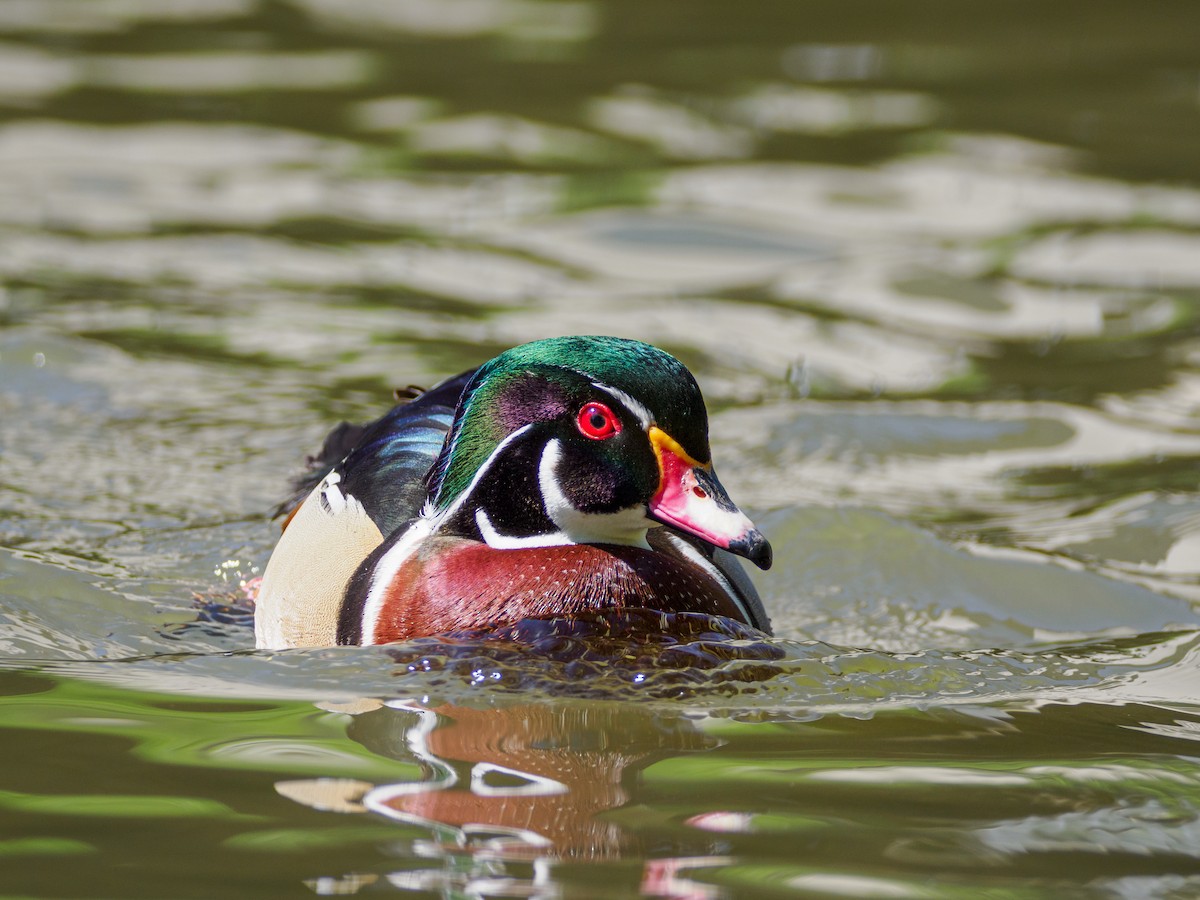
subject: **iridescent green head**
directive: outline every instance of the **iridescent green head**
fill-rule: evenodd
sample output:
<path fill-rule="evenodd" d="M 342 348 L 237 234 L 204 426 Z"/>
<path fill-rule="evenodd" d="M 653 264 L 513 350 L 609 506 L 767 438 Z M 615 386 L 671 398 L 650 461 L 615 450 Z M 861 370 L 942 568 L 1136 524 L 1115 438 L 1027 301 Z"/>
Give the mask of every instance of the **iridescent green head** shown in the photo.
<path fill-rule="evenodd" d="M 691 373 L 673 356 L 644 342 L 608 336 L 571 336 L 542 340 L 514 347 L 481 366 L 463 392 L 453 426 L 434 471 L 430 494 L 439 510 L 449 506 L 470 484 L 476 473 L 506 438 L 525 426 L 562 419 L 574 422 L 581 407 L 590 398 L 607 396 L 611 407 L 615 398 L 633 414 L 645 419 L 643 430 L 655 424 L 673 437 L 694 458 L 705 463 L 710 458 L 707 415 L 700 389 Z"/>

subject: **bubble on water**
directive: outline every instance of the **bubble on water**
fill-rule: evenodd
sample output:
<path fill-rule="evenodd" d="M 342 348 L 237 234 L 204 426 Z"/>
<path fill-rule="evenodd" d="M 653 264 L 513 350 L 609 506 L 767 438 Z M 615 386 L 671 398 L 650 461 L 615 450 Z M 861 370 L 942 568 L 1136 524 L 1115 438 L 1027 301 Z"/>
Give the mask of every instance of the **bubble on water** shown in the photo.
<path fill-rule="evenodd" d="M 222 583 L 234 582 L 244 589 L 259 576 L 260 570 L 257 565 L 236 559 L 228 559 L 218 564 L 212 572 Z"/>

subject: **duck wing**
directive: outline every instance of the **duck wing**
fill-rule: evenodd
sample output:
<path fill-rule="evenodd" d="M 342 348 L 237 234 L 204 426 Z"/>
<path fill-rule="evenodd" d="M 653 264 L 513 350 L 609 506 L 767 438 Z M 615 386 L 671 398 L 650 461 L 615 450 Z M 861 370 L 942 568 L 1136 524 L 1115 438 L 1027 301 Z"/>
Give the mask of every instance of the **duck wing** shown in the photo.
<path fill-rule="evenodd" d="M 342 493 L 357 500 L 382 534 L 387 535 L 418 514 L 426 497 L 425 477 L 437 458 L 451 425 L 459 398 L 475 370 L 470 370 L 444 381 L 425 391 L 409 388 L 396 392 L 400 402 L 380 418 L 365 424 L 340 423 L 327 435 L 320 451 L 307 459 L 307 471 L 293 483 L 293 494 L 275 510 L 275 516 L 291 515 L 328 475 L 336 473 Z"/>

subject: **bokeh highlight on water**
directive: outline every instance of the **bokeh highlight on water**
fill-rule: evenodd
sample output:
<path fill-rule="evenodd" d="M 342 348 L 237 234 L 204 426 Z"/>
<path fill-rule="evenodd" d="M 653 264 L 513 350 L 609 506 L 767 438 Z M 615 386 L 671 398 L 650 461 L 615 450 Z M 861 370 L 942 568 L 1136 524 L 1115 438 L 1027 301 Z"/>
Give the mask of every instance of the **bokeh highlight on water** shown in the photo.
<path fill-rule="evenodd" d="M 988 8 L 938 2 L 746 4 L 524 0 L 121 0 L 9 0 L 0 6 L 0 748 L 0 884 L 20 896 L 260 896 L 382 892 L 426 896 L 1193 897 L 1200 889 L 1200 612 L 1200 358 L 1199 13 L 1187 4 L 1024 2 Z M 620 333 L 663 345 L 694 370 L 707 396 L 721 480 L 773 538 L 776 569 L 753 574 L 775 625 L 772 639 L 716 619 L 639 613 L 378 648 L 254 653 L 238 585 L 262 569 L 276 533 L 267 516 L 327 427 L 377 414 L 395 386 L 438 380 L 522 341 L 561 333 Z"/>

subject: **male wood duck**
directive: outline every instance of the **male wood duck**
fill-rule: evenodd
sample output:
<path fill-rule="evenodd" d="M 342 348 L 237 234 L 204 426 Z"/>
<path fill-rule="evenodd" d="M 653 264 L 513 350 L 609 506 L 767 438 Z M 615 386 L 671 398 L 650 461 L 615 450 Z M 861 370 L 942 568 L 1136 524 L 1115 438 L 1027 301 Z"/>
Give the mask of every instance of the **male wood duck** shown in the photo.
<path fill-rule="evenodd" d="M 646 343 L 612 337 L 562 337 L 521 345 L 414 398 L 366 426 L 341 425 L 328 437 L 267 565 L 256 603 L 256 639 L 258 648 L 373 644 L 601 609 L 633 607 L 724 615 L 767 632 L 769 623 L 754 588 L 731 553 L 747 558 L 764 570 L 772 564 L 770 543 L 730 499 L 711 467 L 706 408 L 694 377 L 677 359 Z"/>

